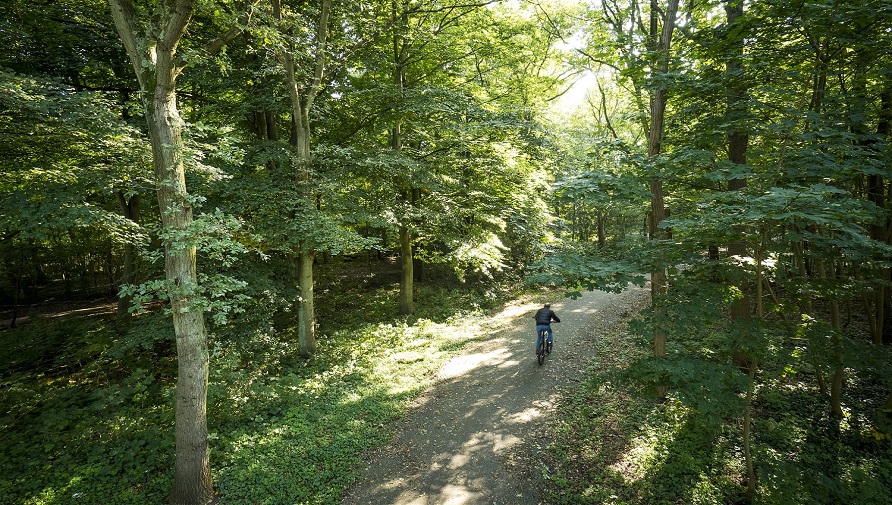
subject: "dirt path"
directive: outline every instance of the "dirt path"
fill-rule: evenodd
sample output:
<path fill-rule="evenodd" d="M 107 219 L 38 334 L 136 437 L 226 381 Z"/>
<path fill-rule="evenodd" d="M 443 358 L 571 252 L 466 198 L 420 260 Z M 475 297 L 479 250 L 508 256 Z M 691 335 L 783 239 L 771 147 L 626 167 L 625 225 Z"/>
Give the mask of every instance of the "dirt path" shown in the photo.
<path fill-rule="evenodd" d="M 576 300 L 558 300 L 552 307 L 563 322 L 553 325 L 555 332 L 554 351 L 540 368 L 535 359 L 532 312 L 540 305 L 512 306 L 485 324 L 487 334 L 491 335 L 445 365 L 440 372 L 437 384 L 423 396 L 395 439 L 388 447 L 371 455 L 359 481 L 343 500 L 343 505 L 465 505 L 478 504 L 531 505 L 543 503 L 536 489 L 538 471 L 511 464 L 511 455 L 522 449 L 525 435 L 548 419 L 558 400 L 562 389 L 572 386 L 581 379 L 581 373 L 593 358 L 598 329 L 616 323 L 629 312 L 628 306 L 643 298 L 644 289 L 632 288 L 620 294 L 590 292 Z"/>

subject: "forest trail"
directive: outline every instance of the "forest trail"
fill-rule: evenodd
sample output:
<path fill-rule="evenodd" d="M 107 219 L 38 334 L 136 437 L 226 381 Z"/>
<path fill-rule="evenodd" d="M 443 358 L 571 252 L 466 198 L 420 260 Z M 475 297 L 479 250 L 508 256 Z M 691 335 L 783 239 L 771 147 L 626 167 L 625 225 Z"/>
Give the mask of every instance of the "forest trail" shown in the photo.
<path fill-rule="evenodd" d="M 390 445 L 369 455 L 359 481 L 342 501 L 343 505 L 504 505 L 534 505 L 543 503 L 536 485 L 541 476 L 539 468 L 526 468 L 513 457 L 523 449 L 525 441 L 536 444 L 527 436 L 548 421 L 556 406 L 562 391 L 580 381 L 584 370 L 595 357 L 595 344 L 600 329 L 614 324 L 635 308 L 646 293 L 643 288 L 630 287 L 622 293 L 589 292 L 577 299 L 555 300 L 552 307 L 563 322 L 552 324 L 555 331 L 554 351 L 540 367 L 535 360 L 533 313 L 542 304 L 514 305 L 482 324 L 488 337 L 472 345 L 450 361 L 440 370 L 437 383 L 419 399 L 412 413 L 399 426 L 397 435 Z"/>

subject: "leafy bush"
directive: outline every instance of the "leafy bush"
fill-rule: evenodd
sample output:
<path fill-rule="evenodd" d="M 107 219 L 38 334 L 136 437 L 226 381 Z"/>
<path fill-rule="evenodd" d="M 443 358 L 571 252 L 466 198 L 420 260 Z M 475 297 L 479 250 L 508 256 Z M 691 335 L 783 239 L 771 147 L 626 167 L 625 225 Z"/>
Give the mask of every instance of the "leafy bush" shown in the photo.
<path fill-rule="evenodd" d="M 652 331 L 650 313 L 627 328 L 614 329 L 601 335 L 598 342 L 599 363 L 592 369 L 589 377 L 562 406 L 554 442 L 548 453 L 553 503 L 717 503 L 739 503 L 745 500 L 745 474 L 742 452 L 741 423 L 745 375 L 730 364 L 732 350 L 740 344 L 734 331 L 721 325 L 721 312 L 712 312 L 709 290 L 693 290 L 680 279 L 672 293 L 678 305 L 670 305 L 665 328 L 671 339 L 667 357 L 654 359 L 646 333 Z M 757 504 L 892 503 L 892 442 L 876 429 L 886 390 L 877 360 L 883 360 L 887 350 L 874 348 L 872 353 L 848 353 L 865 357 L 859 362 L 851 361 L 844 401 L 848 411 L 843 420 L 834 416 L 816 386 L 814 362 L 801 351 L 803 340 L 779 321 L 771 327 L 758 328 L 764 340 L 753 410 L 753 447 L 758 486 Z M 652 393 L 654 385 L 670 385 L 668 400 L 658 403 Z M 845 346 L 869 345 L 849 338 Z"/>
<path fill-rule="evenodd" d="M 361 323 L 361 318 L 334 321 L 320 337 L 317 357 L 295 361 L 296 344 L 286 331 L 277 332 L 271 314 L 247 314 L 212 327 L 208 411 L 212 466 L 221 504 L 272 503 L 335 504 L 354 477 L 363 452 L 390 439 L 394 420 L 405 412 L 407 404 L 428 385 L 441 361 L 466 343 L 449 324 L 450 316 L 494 305 L 497 295 L 482 296 L 467 290 L 422 289 L 419 293 L 419 314 L 410 319 L 381 318 L 391 322 Z M 0 503 L 48 504 L 138 504 L 163 502 L 172 482 L 175 363 L 173 333 L 168 317 L 145 315 L 134 320 L 127 329 L 105 320 L 71 319 L 38 322 L 0 333 L 2 360 L 2 425 L 0 470 L 7 478 L 0 480 Z M 360 315 L 367 307 L 386 306 L 386 291 L 355 299 Z M 418 317 L 427 314 L 435 316 L 440 323 Z M 366 318 L 380 315 L 372 308 Z"/>

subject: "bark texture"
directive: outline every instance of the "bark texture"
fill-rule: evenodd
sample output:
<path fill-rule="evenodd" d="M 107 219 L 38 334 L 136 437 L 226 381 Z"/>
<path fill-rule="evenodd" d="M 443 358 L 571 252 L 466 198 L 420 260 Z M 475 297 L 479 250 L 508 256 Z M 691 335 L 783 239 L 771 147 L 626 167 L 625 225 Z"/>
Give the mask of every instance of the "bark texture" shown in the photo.
<path fill-rule="evenodd" d="M 664 75 L 668 72 L 670 47 L 678 6 L 678 0 L 669 0 L 665 10 L 662 28 L 657 36 L 657 19 L 659 10 L 654 0 L 651 3 L 651 36 L 655 38 L 655 48 L 657 52 L 657 60 L 653 71 L 654 75 Z M 654 342 L 653 347 L 655 356 L 662 356 L 666 354 L 666 334 L 661 326 L 665 311 L 662 299 L 667 290 L 666 270 L 664 265 L 655 265 L 651 273 L 652 302 L 654 309 Z M 648 156 L 653 160 L 660 154 L 664 127 L 664 119 L 667 101 L 667 87 L 663 85 L 652 92 L 650 104 L 650 129 L 648 133 Z M 667 238 L 666 230 L 659 226 L 666 216 L 662 178 L 657 174 L 652 177 L 650 187 L 652 195 L 651 208 L 651 237 L 658 240 Z M 659 391 L 660 396 L 665 395 L 665 389 Z"/>
<path fill-rule="evenodd" d="M 297 80 L 294 54 L 297 48 L 293 46 L 282 51 L 280 56 L 285 68 L 286 80 L 291 102 L 292 116 L 292 126 L 291 145 L 294 182 L 300 194 L 305 198 L 312 200 L 312 169 L 310 112 L 316 97 L 322 86 L 322 81 L 325 69 L 329 19 L 332 4 L 331 0 L 323 0 L 316 32 L 314 52 L 315 60 L 311 81 L 302 89 Z M 313 263 L 317 252 L 310 241 L 301 239 L 291 252 L 296 266 L 292 271 L 301 294 L 295 304 L 298 316 L 298 342 L 300 356 L 311 357 L 316 349 L 315 327 Z M 274 0 L 272 4 L 274 17 L 282 23 L 283 13 L 280 0 Z M 300 217 L 292 216 L 292 220 Z"/>
<path fill-rule="evenodd" d="M 108 0 L 117 31 L 123 42 L 139 81 L 153 155 L 153 166 L 163 227 L 174 236 L 187 236 L 193 220 L 192 209 L 185 181 L 185 169 L 183 157 L 182 122 L 177 105 L 176 80 L 182 69 L 177 53 L 177 46 L 184 34 L 194 10 L 194 2 L 190 0 L 169 1 L 158 7 L 150 27 L 137 18 L 130 0 Z M 209 362 L 205 324 L 202 311 L 192 305 L 198 287 L 196 271 L 196 246 L 189 240 L 165 243 L 165 273 L 169 287 L 178 360 L 175 421 L 176 455 L 173 488 L 168 498 L 170 504 L 205 504 L 211 501 L 214 493 L 209 461 L 206 414 L 206 401 Z M 152 35 L 143 39 L 145 32 Z"/>

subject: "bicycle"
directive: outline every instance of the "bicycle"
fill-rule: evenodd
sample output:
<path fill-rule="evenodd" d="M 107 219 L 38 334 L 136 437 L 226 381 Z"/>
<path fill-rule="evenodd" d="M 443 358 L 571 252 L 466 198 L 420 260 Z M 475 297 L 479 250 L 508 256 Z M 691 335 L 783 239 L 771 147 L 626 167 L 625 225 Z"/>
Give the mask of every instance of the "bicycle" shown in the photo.
<path fill-rule="evenodd" d="M 536 354 L 538 363 L 541 367 L 545 360 L 545 356 L 551 352 L 551 345 L 547 342 L 548 334 L 548 330 L 543 329 L 538 331 L 537 342 Z"/>

